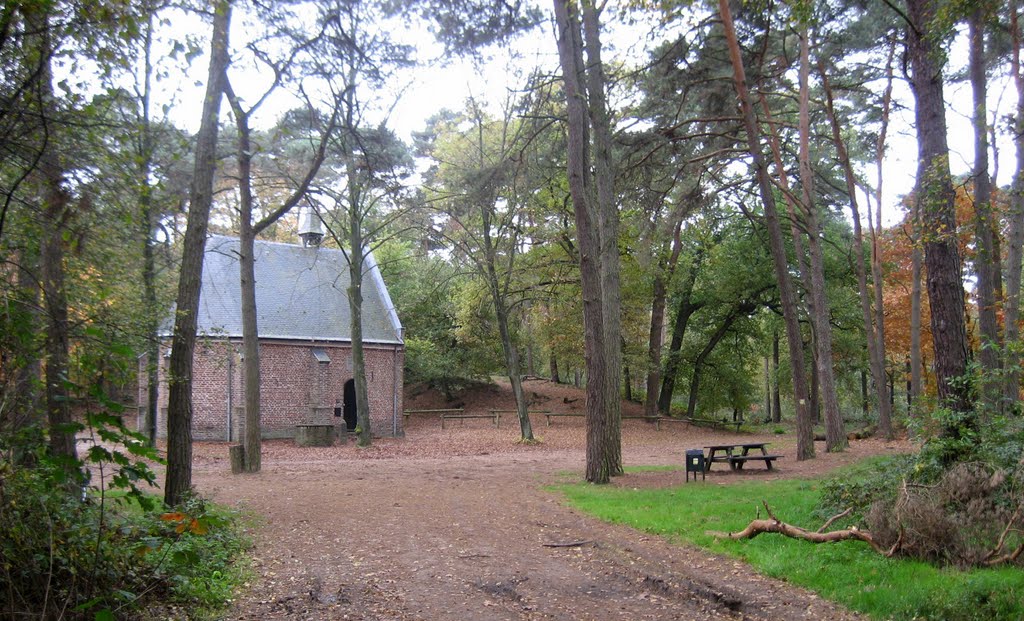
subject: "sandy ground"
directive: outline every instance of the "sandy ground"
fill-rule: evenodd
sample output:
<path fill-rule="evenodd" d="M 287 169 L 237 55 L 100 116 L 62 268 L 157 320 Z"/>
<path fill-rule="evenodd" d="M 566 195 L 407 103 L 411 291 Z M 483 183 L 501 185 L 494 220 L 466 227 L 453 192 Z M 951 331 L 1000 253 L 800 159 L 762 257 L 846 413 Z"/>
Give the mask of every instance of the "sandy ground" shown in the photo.
<path fill-rule="evenodd" d="M 225 444 L 196 444 L 193 482 L 201 493 L 256 514 L 256 577 L 231 608 L 229 619 L 506 620 L 858 619 L 855 615 L 798 588 L 757 574 L 746 565 L 624 527 L 606 524 L 567 508 L 547 484 L 581 477 L 584 463 L 583 418 L 557 418 L 549 428 L 543 416 L 532 417 L 540 445 L 518 445 L 518 422 L 510 419 L 498 429 L 486 419 L 467 420 L 442 431 L 437 417 L 412 417 L 404 439 L 377 439 L 369 450 L 346 443 L 327 448 L 299 449 L 290 441 L 265 442 L 260 474 L 231 476 Z M 753 463 L 741 474 L 717 464 L 703 484 L 726 485 L 742 480 L 815 476 L 868 455 L 909 450 L 907 442 L 857 441 L 845 452 L 797 463 L 791 437 L 716 432 L 679 423 L 662 425 L 660 431 L 647 421 L 629 420 L 623 422 L 623 454 L 626 465 L 681 465 L 684 450 L 724 441 L 768 441 L 771 452 L 786 455 L 771 473 Z M 536 408 L 564 411 L 582 407 L 582 395 L 574 389 L 537 380 L 526 383 Z M 656 486 L 683 484 L 683 471 L 628 474 L 615 480 L 615 485 Z M 510 407 L 506 390 L 485 388 L 462 403 L 468 408 Z M 436 407 L 438 396 L 422 395 L 407 402 L 407 407 Z"/>

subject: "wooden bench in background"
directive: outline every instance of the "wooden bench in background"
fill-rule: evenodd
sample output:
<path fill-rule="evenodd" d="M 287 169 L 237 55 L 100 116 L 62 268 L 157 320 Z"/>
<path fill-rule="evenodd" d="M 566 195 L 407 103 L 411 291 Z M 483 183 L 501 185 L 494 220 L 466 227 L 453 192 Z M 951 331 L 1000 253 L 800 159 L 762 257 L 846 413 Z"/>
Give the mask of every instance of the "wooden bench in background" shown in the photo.
<path fill-rule="evenodd" d="M 463 413 L 463 408 L 456 408 L 454 409 L 425 409 L 407 410 L 403 411 L 404 422 L 408 422 L 410 416 L 415 415 L 443 414 L 450 413 Z"/>
<path fill-rule="evenodd" d="M 441 428 L 446 429 L 446 420 L 458 420 L 463 421 L 467 419 L 479 419 L 481 418 L 492 419 L 496 428 L 499 427 L 500 421 L 500 413 L 492 413 L 485 414 L 476 414 L 454 413 L 441 413 Z"/>
<path fill-rule="evenodd" d="M 490 413 L 496 417 L 496 427 L 502 414 L 512 414 L 518 416 L 518 410 L 489 410 Z M 552 414 L 550 410 L 528 410 L 527 415 L 536 414 L 542 414 L 550 417 Z M 550 418 L 548 418 L 548 424 L 550 427 Z"/>
<path fill-rule="evenodd" d="M 679 419 L 696 426 L 710 426 L 716 428 L 720 428 L 724 429 L 730 426 L 734 426 L 737 432 L 744 421 L 732 421 L 701 418 L 694 417 Z"/>
<path fill-rule="evenodd" d="M 551 426 L 553 416 L 554 417 L 585 417 L 585 414 L 581 412 L 579 413 L 556 413 L 550 412 L 545 414 L 547 421 L 547 426 Z"/>
<path fill-rule="evenodd" d="M 624 420 L 634 419 L 637 420 L 643 420 L 655 423 L 656 429 L 660 430 L 660 423 L 663 417 L 659 416 L 647 416 L 641 415 L 635 416 L 629 415 L 625 415 L 621 417 Z"/>

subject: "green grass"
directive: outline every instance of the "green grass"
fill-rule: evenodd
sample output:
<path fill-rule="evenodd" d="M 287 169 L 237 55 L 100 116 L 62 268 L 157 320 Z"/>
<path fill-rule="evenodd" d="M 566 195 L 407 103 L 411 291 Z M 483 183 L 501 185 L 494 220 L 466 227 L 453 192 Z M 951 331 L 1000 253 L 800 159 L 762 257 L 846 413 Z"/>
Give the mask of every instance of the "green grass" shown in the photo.
<path fill-rule="evenodd" d="M 572 505 L 609 522 L 620 523 L 746 561 L 760 572 L 813 590 L 821 596 L 878 619 L 929 619 L 950 621 L 1024 619 L 1024 572 L 1014 568 L 962 571 L 942 569 L 916 561 L 884 558 L 862 543 L 853 541 L 818 545 L 768 533 L 746 541 L 717 540 L 704 531 L 739 531 L 755 518 L 763 499 L 779 519 L 815 530 L 822 521 L 813 515 L 818 498 L 818 482 L 792 480 L 724 485 L 690 484 L 668 489 L 635 489 L 577 484 L 558 486 Z"/>

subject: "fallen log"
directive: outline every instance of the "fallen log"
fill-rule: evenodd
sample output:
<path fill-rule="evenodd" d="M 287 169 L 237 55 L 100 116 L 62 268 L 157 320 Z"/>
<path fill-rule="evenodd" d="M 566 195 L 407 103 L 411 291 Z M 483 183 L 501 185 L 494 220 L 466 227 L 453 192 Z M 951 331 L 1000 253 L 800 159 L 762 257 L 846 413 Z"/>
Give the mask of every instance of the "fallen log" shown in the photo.
<path fill-rule="evenodd" d="M 742 531 L 731 533 L 716 531 L 706 531 L 707 535 L 719 538 L 724 538 L 736 540 L 751 539 L 763 533 L 776 533 L 792 538 L 801 539 L 815 543 L 829 543 L 847 540 L 857 540 L 865 542 L 872 547 L 875 551 L 888 557 L 892 556 L 898 551 L 902 537 L 888 550 L 876 542 L 870 532 L 859 529 L 855 526 L 850 528 L 825 532 L 826 528 L 836 521 L 849 513 L 850 509 L 829 519 L 822 528 L 815 532 L 783 522 L 774 515 L 767 503 L 762 502 L 770 519 L 756 519 L 750 522 Z"/>

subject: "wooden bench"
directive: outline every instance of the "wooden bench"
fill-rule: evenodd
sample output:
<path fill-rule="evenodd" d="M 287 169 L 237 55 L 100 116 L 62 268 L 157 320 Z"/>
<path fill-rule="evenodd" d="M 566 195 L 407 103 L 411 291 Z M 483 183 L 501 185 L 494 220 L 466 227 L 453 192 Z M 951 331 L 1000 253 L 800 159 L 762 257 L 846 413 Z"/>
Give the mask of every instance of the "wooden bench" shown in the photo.
<path fill-rule="evenodd" d="M 425 409 L 407 410 L 403 411 L 404 422 L 407 423 L 411 415 L 428 414 L 462 413 L 464 408 L 456 408 L 454 409 Z"/>
<path fill-rule="evenodd" d="M 493 420 L 496 428 L 498 428 L 500 424 L 500 413 L 476 414 L 469 414 L 457 413 L 459 414 L 441 413 L 441 425 L 442 429 L 446 429 L 445 420 L 458 420 L 463 421 L 466 419 L 480 419 L 484 418 Z"/>
<path fill-rule="evenodd" d="M 699 426 L 711 426 L 715 428 L 722 428 L 724 429 L 731 425 L 734 426 L 737 432 L 744 421 L 731 421 L 700 418 L 688 418 L 679 419 L 692 425 Z"/>
<path fill-rule="evenodd" d="M 518 416 L 518 410 L 493 410 L 488 410 L 492 415 L 511 414 Z M 548 416 L 552 415 L 551 411 L 547 410 L 528 410 L 527 413 L 528 415 L 535 414 L 542 414 Z"/>
<path fill-rule="evenodd" d="M 730 468 L 737 471 L 742 470 L 745 463 L 752 460 L 759 461 L 764 461 L 768 470 L 772 470 L 774 461 L 784 456 L 781 455 L 760 454 L 743 455 L 729 456 L 725 459 L 730 463 Z"/>
<path fill-rule="evenodd" d="M 622 416 L 622 420 L 633 419 L 639 420 L 643 420 L 655 423 L 656 429 L 660 430 L 660 424 L 662 417 L 660 416 L 648 416 L 640 415 L 638 416 Z"/>
<path fill-rule="evenodd" d="M 585 417 L 585 413 L 549 413 L 545 414 L 547 421 L 547 426 L 551 426 L 553 416 L 554 417 Z"/>

